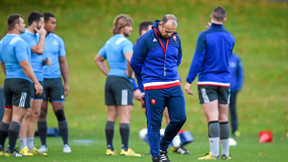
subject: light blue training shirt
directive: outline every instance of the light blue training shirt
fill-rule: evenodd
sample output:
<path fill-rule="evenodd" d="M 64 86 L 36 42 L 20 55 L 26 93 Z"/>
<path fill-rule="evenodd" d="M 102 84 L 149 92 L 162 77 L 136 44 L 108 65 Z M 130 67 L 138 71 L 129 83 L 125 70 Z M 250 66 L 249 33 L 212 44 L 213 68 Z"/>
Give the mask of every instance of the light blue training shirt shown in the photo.
<path fill-rule="evenodd" d="M 31 62 L 31 54 L 29 46 L 21 37 L 15 34 L 6 34 L 2 39 L 0 42 L 0 62 L 4 62 L 6 69 L 6 78 L 17 78 L 29 80 L 31 82 L 32 82 L 25 74 L 21 67 L 19 63 L 22 61 L 29 60 L 27 61 Z"/>
<path fill-rule="evenodd" d="M 45 43 L 44 58 L 48 57 L 51 58 L 51 65 L 49 66 L 45 65 L 44 68 L 44 78 L 50 78 L 48 79 L 57 78 L 61 78 L 61 73 L 60 68 L 59 57 L 66 56 L 65 46 L 63 41 L 60 37 L 53 33 L 49 33 L 45 38 Z"/>
<path fill-rule="evenodd" d="M 45 58 L 44 59 L 43 54 L 38 54 L 34 53 L 31 51 L 31 65 L 36 76 L 38 80 L 39 81 L 43 81 L 43 61 Z M 29 46 L 30 50 L 32 49 L 33 46 L 37 45 L 40 40 L 40 35 L 37 33 L 34 34 L 27 29 L 25 29 L 25 33 L 24 33 L 20 35 L 22 39 L 26 41 L 26 42 Z"/>
<path fill-rule="evenodd" d="M 127 62 L 124 55 L 127 52 L 133 52 L 133 45 L 131 41 L 126 38 L 123 35 L 117 34 L 113 36 L 112 36 L 100 50 L 99 53 L 103 58 L 107 59 L 110 67 L 110 72 L 109 70 L 108 76 L 117 76 L 124 77 L 128 79 L 128 77 L 125 72 L 124 70 L 127 70 Z"/>

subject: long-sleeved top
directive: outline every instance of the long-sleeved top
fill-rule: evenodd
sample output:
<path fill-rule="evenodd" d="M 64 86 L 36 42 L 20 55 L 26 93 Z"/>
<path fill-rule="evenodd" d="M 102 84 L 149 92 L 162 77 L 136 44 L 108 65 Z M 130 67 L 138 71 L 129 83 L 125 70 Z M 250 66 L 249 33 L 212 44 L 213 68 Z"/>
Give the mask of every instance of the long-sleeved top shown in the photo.
<path fill-rule="evenodd" d="M 233 35 L 224 29 L 223 25 L 215 24 L 213 23 L 210 28 L 201 33 L 198 38 L 196 48 L 190 69 L 186 81 L 191 84 L 195 79 L 198 73 L 198 85 L 209 85 L 229 87 L 230 85 L 229 59 L 231 55 L 235 42 Z"/>
<path fill-rule="evenodd" d="M 181 63 L 182 53 L 181 42 L 178 34 L 176 33 L 172 34 L 168 39 L 162 37 L 158 30 L 159 20 L 156 20 L 152 26 L 152 30 L 147 32 L 137 40 L 137 42 L 134 48 L 134 52 L 130 64 L 135 73 L 137 79 L 143 82 L 144 90 L 155 89 L 159 89 L 168 88 L 180 85 L 180 78 L 178 72 L 178 67 Z"/>

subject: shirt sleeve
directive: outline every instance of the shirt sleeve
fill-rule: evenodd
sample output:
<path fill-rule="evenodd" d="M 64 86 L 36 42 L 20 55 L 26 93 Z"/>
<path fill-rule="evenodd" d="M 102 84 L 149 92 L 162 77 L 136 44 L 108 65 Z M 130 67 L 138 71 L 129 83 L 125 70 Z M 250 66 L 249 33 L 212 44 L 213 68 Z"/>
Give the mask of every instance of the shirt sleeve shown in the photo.
<path fill-rule="evenodd" d="M 99 50 L 98 54 L 99 53 L 103 58 L 107 59 L 107 57 L 105 47 L 107 43 Z"/>
<path fill-rule="evenodd" d="M 192 83 L 195 79 L 197 75 L 200 70 L 203 63 L 206 51 L 206 37 L 201 34 L 200 34 L 198 38 L 196 47 L 194 55 L 190 68 L 188 75 L 186 79 L 186 80 L 188 83 Z"/>
<path fill-rule="evenodd" d="M 135 75 L 137 79 L 137 80 L 141 80 L 141 74 L 143 62 L 144 58 L 145 59 L 148 49 L 147 41 L 144 38 L 146 37 L 140 37 L 137 41 L 136 45 L 134 47 L 134 52 L 131 59 L 130 64 L 131 67 L 134 71 Z"/>
<path fill-rule="evenodd" d="M 26 52 L 30 51 L 25 48 L 27 48 L 27 44 L 24 40 L 21 40 L 17 41 L 14 45 L 16 57 L 18 62 L 25 61 L 25 60 L 29 60 L 28 57 L 28 53 Z"/>
<path fill-rule="evenodd" d="M 179 38 L 177 38 L 179 41 L 179 48 L 177 61 L 177 65 L 178 67 L 181 63 L 182 57 L 182 50 L 181 41 L 179 36 L 177 33 L 177 37 Z"/>
<path fill-rule="evenodd" d="M 28 44 L 30 49 L 33 49 L 31 48 L 37 44 L 37 43 L 33 38 L 29 36 L 24 33 L 25 34 L 22 34 L 20 35 L 23 40 Z"/>
<path fill-rule="evenodd" d="M 66 56 L 65 45 L 63 40 L 61 39 L 63 38 L 58 37 L 59 39 L 58 38 L 59 46 L 59 57 L 64 56 Z"/>
<path fill-rule="evenodd" d="M 239 77 L 238 80 L 238 86 L 236 87 L 239 87 L 239 92 L 241 90 L 243 85 L 244 79 L 243 67 L 242 62 L 240 58 L 238 58 L 237 68 L 238 76 Z"/>
<path fill-rule="evenodd" d="M 131 41 L 128 40 L 124 42 L 122 51 L 124 55 L 126 52 L 133 52 L 133 45 Z"/>

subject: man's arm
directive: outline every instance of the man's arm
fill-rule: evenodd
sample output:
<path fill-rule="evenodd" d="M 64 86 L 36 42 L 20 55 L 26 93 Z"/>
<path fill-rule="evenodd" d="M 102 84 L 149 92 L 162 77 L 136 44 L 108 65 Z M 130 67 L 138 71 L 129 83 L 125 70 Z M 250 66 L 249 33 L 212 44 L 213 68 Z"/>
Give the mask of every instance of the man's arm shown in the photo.
<path fill-rule="evenodd" d="M 68 83 L 68 64 L 66 58 L 66 56 L 60 56 L 59 58 L 60 68 L 63 80 L 64 80 L 64 93 L 65 97 L 69 94 L 70 90 Z"/>
<path fill-rule="evenodd" d="M 28 60 L 26 60 L 19 62 L 19 63 L 25 74 L 34 84 L 36 90 L 36 94 L 39 95 L 43 93 L 43 88 L 37 79 L 30 64 Z"/>
<path fill-rule="evenodd" d="M 37 33 L 38 32 L 40 36 L 40 40 L 39 40 L 38 44 L 34 45 L 31 49 L 32 52 L 40 55 L 43 54 L 45 46 L 45 40 L 46 30 L 44 29 L 44 25 L 39 31 L 36 27 L 35 29 Z"/>
<path fill-rule="evenodd" d="M 145 37 L 140 37 L 137 42 L 135 46 L 134 47 L 134 51 L 133 55 L 131 59 L 130 65 L 131 67 L 134 71 L 136 77 L 138 81 L 138 83 L 141 79 L 141 73 L 142 69 L 143 61 L 145 58 L 148 50 L 147 43 L 145 40 Z"/>
<path fill-rule="evenodd" d="M 1 63 L 1 67 L 5 76 L 6 76 L 6 68 L 4 62 L 0 62 Z"/>
<path fill-rule="evenodd" d="M 109 72 L 109 68 L 107 66 L 105 62 L 105 58 L 103 57 L 98 53 L 97 54 L 94 59 L 95 63 L 98 67 L 104 74 L 105 75 L 107 76 Z"/>
<path fill-rule="evenodd" d="M 189 89 L 191 89 L 191 85 L 192 83 L 195 79 L 203 63 L 206 49 L 206 39 L 205 37 L 200 35 L 198 38 L 196 47 L 194 55 L 190 68 L 188 75 L 186 79 L 186 83 L 184 88 L 188 95 L 193 95 L 193 92 Z"/>
<path fill-rule="evenodd" d="M 178 56 L 177 61 L 177 65 L 178 67 L 181 63 L 182 57 L 182 50 L 181 41 L 179 35 L 177 34 L 176 36 L 178 37 L 179 43 Z"/>
<path fill-rule="evenodd" d="M 124 54 L 125 58 L 126 58 L 128 71 L 126 73 L 129 78 L 132 78 L 133 76 L 133 70 L 130 65 L 131 58 L 132 56 L 132 52 L 127 52 Z"/>

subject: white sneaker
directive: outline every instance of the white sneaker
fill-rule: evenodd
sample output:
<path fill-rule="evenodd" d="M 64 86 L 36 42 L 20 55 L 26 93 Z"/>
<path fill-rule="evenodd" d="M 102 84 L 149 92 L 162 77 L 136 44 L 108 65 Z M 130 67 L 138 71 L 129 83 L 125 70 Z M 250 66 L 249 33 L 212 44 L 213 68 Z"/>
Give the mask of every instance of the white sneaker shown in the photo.
<path fill-rule="evenodd" d="M 38 152 L 42 153 L 47 152 L 48 152 L 48 149 L 46 145 L 42 145 L 38 150 Z"/>
<path fill-rule="evenodd" d="M 67 144 L 66 143 L 63 147 L 63 152 L 66 153 L 71 153 L 72 152 L 70 146 Z"/>

